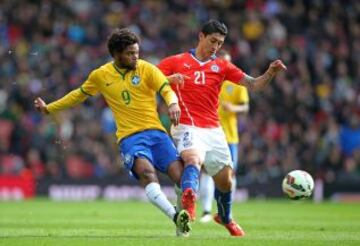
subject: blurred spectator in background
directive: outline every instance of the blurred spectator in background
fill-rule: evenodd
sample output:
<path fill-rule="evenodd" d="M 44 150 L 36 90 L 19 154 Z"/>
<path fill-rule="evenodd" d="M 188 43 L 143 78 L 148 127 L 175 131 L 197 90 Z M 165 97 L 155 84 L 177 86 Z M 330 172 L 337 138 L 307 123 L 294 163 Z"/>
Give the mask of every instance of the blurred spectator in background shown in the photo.
<path fill-rule="evenodd" d="M 274 177 L 280 177 L 290 169 L 301 168 L 329 182 L 334 182 L 346 173 L 359 178 L 359 163 L 358 152 L 360 148 L 359 124 L 360 110 L 360 1 L 323 0 L 315 1 L 299 0 L 191 1 L 168 0 L 124 1 L 119 2 L 92 0 L 68 1 L 36 1 L 2 0 L 0 6 L 0 144 L 1 173 L 9 171 L 8 162 L 15 173 L 18 168 L 31 167 L 30 160 L 35 148 L 40 162 L 44 164 L 44 175 L 59 178 L 69 176 L 66 163 L 76 154 L 90 171 L 86 176 L 108 177 L 120 172 L 118 166 L 114 167 L 114 152 L 109 141 L 99 125 L 89 123 L 96 119 L 100 120 L 105 106 L 102 101 L 89 101 L 82 107 L 70 112 L 57 124 L 36 114 L 32 104 L 34 97 L 43 96 L 49 102 L 78 86 L 90 70 L 109 60 L 104 43 L 107 36 L 114 27 L 129 27 L 142 37 L 141 56 L 155 64 L 167 55 L 192 48 L 188 37 L 196 35 L 199 25 L 209 18 L 221 19 L 230 29 L 224 48 L 230 51 L 234 62 L 248 74 L 258 75 L 273 58 L 278 57 L 286 63 L 289 71 L 275 79 L 274 83 L 260 95 L 252 95 L 250 116 L 238 123 L 242 137 L 239 150 L 242 157 L 239 164 L 242 183 L 265 182 Z M 100 147 L 105 142 L 107 147 Z M 82 128 L 85 123 L 88 127 Z"/>

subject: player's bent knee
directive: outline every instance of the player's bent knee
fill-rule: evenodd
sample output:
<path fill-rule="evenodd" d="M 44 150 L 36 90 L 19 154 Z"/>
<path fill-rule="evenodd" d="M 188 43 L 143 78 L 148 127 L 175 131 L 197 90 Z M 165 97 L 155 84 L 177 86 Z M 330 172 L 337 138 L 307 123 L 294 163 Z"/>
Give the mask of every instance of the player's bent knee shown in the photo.
<path fill-rule="evenodd" d="M 224 187 L 225 191 L 231 191 L 233 186 L 233 181 L 231 177 L 230 179 L 229 179 L 225 182 Z"/>
<path fill-rule="evenodd" d="M 143 170 L 142 172 L 138 174 L 139 178 L 141 184 L 146 185 L 153 182 L 158 182 L 158 180 L 156 174 L 153 170 Z"/>
<path fill-rule="evenodd" d="M 185 166 L 188 164 L 198 165 L 196 166 L 200 167 L 201 165 L 201 159 L 200 155 L 198 151 L 194 149 L 188 149 L 190 150 L 185 150 L 181 152 L 181 157 L 184 162 Z"/>
<path fill-rule="evenodd" d="M 214 179 L 215 185 L 217 188 L 218 189 L 223 192 L 230 192 L 232 188 L 232 184 L 233 180 L 232 171 L 230 168 L 224 168 L 217 174 L 213 177 Z"/>
<path fill-rule="evenodd" d="M 172 162 L 168 169 L 168 175 L 174 183 L 179 184 L 180 182 L 183 170 L 183 163 L 179 161 Z"/>
<path fill-rule="evenodd" d="M 186 155 L 182 156 L 182 158 L 185 164 L 185 166 L 189 164 L 191 164 L 199 167 L 201 166 L 200 157 L 198 155 L 194 154 L 188 154 L 190 155 Z"/>
<path fill-rule="evenodd" d="M 215 183 L 216 188 L 222 192 L 230 192 L 232 188 L 232 180 L 230 179 L 225 179 L 227 180 L 222 180 L 219 182 Z"/>

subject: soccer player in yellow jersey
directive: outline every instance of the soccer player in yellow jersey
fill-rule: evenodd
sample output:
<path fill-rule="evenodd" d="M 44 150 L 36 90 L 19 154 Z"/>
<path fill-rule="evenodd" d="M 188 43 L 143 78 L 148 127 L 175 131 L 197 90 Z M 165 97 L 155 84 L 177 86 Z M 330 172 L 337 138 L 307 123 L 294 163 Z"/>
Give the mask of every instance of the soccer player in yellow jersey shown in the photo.
<path fill-rule="evenodd" d="M 220 102 L 218 110 L 219 118 L 221 125 L 224 131 L 231 155 L 231 157 L 234 167 L 234 175 L 237 169 L 239 140 L 237 121 L 237 113 L 247 113 L 249 110 L 249 95 L 246 87 L 232 83 L 228 81 L 224 81 L 222 85 L 219 97 L 219 102 Z M 212 220 L 211 210 L 212 208 L 212 203 L 214 196 L 214 183 L 211 177 L 203 171 L 200 178 L 200 199 L 203 211 L 202 217 L 200 218 L 200 222 L 206 223 Z M 231 62 L 231 56 L 227 51 L 221 50 L 217 55 Z M 232 185 L 233 185 L 232 193 L 236 192 L 236 178 L 234 177 Z"/>
<path fill-rule="evenodd" d="M 177 236 L 187 236 L 190 230 L 188 211 L 184 210 L 177 212 L 161 190 L 155 170 L 165 173 L 178 185 L 180 181 L 183 168 L 180 158 L 172 141 L 161 124 L 157 114 L 156 96 L 157 92 L 161 95 L 168 107 L 168 112 L 171 120 L 174 125 L 178 124 L 180 113 L 177 96 L 170 87 L 166 77 L 160 71 L 157 67 L 139 58 L 139 39 L 134 33 L 127 29 L 116 29 L 110 36 L 107 42 L 108 50 L 113 58 L 112 62 L 107 63 L 91 72 L 87 79 L 79 88 L 72 91 L 57 101 L 47 104 L 40 98 L 35 99 L 35 107 L 44 114 L 54 113 L 71 107 L 82 102 L 89 97 L 101 93 L 112 111 L 117 127 L 116 135 L 118 140 L 120 154 L 124 165 L 145 189 L 146 195 L 150 201 L 176 223 Z"/>

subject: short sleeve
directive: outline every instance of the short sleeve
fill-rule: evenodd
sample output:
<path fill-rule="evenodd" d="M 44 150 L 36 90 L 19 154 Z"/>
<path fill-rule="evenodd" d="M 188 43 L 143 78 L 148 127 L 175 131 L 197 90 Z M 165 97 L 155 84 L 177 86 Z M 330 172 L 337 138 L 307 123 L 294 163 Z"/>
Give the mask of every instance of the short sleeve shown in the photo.
<path fill-rule="evenodd" d="M 175 64 L 175 56 L 172 56 L 165 58 L 159 63 L 157 67 L 162 71 L 162 73 L 166 75 L 167 76 L 172 75 L 174 72 L 173 68 L 173 64 Z"/>
<path fill-rule="evenodd" d="M 244 78 L 245 74 L 243 71 L 232 63 L 230 62 L 226 62 L 226 68 L 225 79 L 223 80 L 228 80 L 237 83 L 238 85 L 243 78 Z"/>
<path fill-rule="evenodd" d="M 171 88 L 167 79 L 160 69 L 153 65 L 149 63 L 148 62 L 147 70 L 149 74 L 150 72 L 148 84 L 152 89 L 160 94 L 163 98 L 167 105 L 169 105 L 173 103 L 177 103 L 178 101 L 177 97 L 175 93 Z"/>
<path fill-rule="evenodd" d="M 239 97 L 238 99 L 239 103 L 241 103 L 245 104 L 249 103 L 249 96 L 247 88 L 243 86 L 239 85 L 238 91 L 239 93 L 238 92 Z"/>
<path fill-rule="evenodd" d="M 148 63 L 146 67 L 146 73 L 147 73 L 149 78 L 147 82 L 148 85 L 154 90 L 158 92 L 159 92 L 164 83 L 168 83 L 168 81 L 165 75 L 155 66 L 149 63 Z"/>
<path fill-rule="evenodd" d="M 92 71 L 89 75 L 86 81 L 82 84 L 80 88 L 81 92 L 89 96 L 93 96 L 97 94 L 99 90 L 98 84 L 99 85 L 101 81 L 98 70 L 99 69 Z"/>

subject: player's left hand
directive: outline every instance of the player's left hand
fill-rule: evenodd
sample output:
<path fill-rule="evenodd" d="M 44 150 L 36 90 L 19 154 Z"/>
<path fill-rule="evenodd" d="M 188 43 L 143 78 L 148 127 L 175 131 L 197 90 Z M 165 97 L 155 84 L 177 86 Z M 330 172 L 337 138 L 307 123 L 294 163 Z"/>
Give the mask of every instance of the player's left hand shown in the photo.
<path fill-rule="evenodd" d="M 176 126 L 179 124 L 180 115 L 181 111 L 179 106 L 178 103 L 173 103 L 170 105 L 169 106 L 168 110 L 170 119 L 172 123 Z"/>
<path fill-rule="evenodd" d="M 34 100 L 34 105 L 36 109 L 40 112 L 44 114 L 49 114 L 49 113 L 46 107 L 48 105 L 42 100 L 43 99 L 39 97 Z"/>
<path fill-rule="evenodd" d="M 269 67 L 268 71 L 273 75 L 275 75 L 281 71 L 287 70 L 287 68 L 281 60 L 276 60 L 272 62 L 269 66 Z"/>

